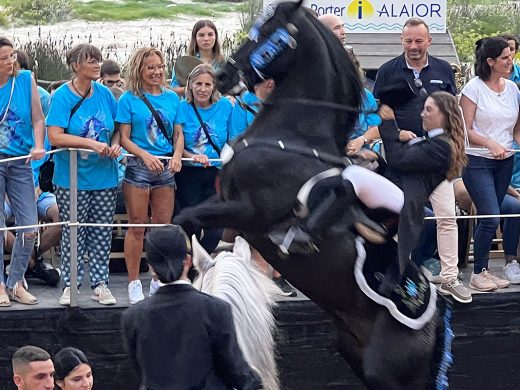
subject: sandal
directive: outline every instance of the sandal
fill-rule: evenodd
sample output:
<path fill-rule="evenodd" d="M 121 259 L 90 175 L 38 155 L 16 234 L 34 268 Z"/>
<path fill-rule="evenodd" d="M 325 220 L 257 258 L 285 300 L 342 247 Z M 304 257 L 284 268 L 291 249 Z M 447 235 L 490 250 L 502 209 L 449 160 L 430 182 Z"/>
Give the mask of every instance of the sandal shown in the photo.
<path fill-rule="evenodd" d="M 1 293 L 0 294 L 0 307 L 10 307 L 11 305 L 11 303 L 8 294 L 5 292 Z"/>
<path fill-rule="evenodd" d="M 38 303 L 38 300 L 34 296 L 23 289 L 17 289 L 15 284 L 15 286 L 11 291 L 9 295 L 10 299 L 19 303 L 29 305 L 34 305 Z"/>

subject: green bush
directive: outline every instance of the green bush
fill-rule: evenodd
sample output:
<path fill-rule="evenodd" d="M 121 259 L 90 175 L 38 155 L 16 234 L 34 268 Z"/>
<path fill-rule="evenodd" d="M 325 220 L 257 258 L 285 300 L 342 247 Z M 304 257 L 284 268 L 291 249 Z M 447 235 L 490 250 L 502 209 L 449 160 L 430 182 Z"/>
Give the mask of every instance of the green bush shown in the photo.
<path fill-rule="evenodd" d="M 30 24 L 46 24 L 58 22 L 70 19 L 74 15 L 73 0 L 8 0 L 7 3 L 6 9 L 9 15 L 15 20 Z"/>
<path fill-rule="evenodd" d="M 66 79 L 70 78 L 71 73 L 65 62 L 65 54 L 73 45 L 72 40 L 68 41 L 64 40 L 57 40 L 49 36 L 43 38 L 40 31 L 38 39 L 21 44 L 17 44 L 15 48 L 25 51 L 35 62 L 35 74 L 38 79 L 52 81 Z"/>
<path fill-rule="evenodd" d="M 463 62 L 470 61 L 474 61 L 474 44 L 479 38 L 505 33 L 510 33 L 518 35 L 520 32 L 520 15 L 517 8 L 517 2 L 505 0 L 448 0 L 448 6 L 447 23 L 455 44 L 459 58 Z"/>

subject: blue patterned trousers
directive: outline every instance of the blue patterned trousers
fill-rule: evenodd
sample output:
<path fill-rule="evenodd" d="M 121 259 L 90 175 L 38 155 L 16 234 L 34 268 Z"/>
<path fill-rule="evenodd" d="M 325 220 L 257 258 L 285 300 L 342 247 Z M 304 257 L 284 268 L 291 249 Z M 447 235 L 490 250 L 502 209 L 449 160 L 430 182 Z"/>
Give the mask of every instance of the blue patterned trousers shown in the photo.
<path fill-rule="evenodd" d="M 112 232 L 112 227 L 83 227 L 78 227 L 78 286 L 82 285 L 84 274 L 83 260 L 85 253 L 89 254 L 89 267 L 90 283 L 92 288 L 103 282 L 108 285 L 109 277 L 109 259 L 111 246 Z M 117 188 L 111 188 L 100 190 L 88 190 L 78 191 L 77 200 L 78 205 L 77 214 L 79 223 L 113 223 L 115 207 Z M 70 287 L 70 227 L 64 226 L 62 230 L 61 250 L 62 254 L 61 261 L 62 280 L 65 287 Z M 61 221 L 70 221 L 70 190 L 62 187 L 56 187 L 56 195 Z"/>

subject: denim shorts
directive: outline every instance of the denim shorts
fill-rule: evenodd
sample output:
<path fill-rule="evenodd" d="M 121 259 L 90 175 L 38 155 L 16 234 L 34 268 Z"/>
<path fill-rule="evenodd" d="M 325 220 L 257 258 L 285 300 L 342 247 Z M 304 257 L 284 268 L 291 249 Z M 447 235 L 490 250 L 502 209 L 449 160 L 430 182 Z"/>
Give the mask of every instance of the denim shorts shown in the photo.
<path fill-rule="evenodd" d="M 169 160 L 162 160 L 165 170 L 159 174 L 155 174 L 147 168 L 142 159 L 133 157 L 129 157 L 127 163 L 124 180 L 124 182 L 140 188 L 150 188 L 152 189 L 166 186 L 170 186 L 176 189 L 175 174 L 168 169 Z"/>
<path fill-rule="evenodd" d="M 57 204 L 55 194 L 48 192 L 41 193 L 36 202 L 37 206 L 37 211 L 39 220 L 45 220 L 47 217 L 47 212 L 50 207 Z M 6 221 L 13 216 L 13 212 L 11 207 L 9 203 L 5 201 L 4 206 L 5 215 Z"/>

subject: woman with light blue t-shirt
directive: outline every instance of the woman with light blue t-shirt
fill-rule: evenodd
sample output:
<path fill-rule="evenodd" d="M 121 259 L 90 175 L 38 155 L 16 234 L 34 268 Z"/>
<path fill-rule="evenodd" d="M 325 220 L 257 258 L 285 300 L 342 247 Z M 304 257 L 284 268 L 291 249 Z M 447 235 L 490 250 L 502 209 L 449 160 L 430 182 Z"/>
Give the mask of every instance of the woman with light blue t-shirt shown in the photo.
<path fill-rule="evenodd" d="M 118 181 L 118 171 L 116 159 L 121 153 L 118 134 L 115 129 L 116 102 L 110 90 L 96 81 L 100 76 L 102 56 L 99 49 L 89 44 L 80 44 L 67 53 L 66 59 L 74 74 L 74 79 L 58 88 L 52 97 L 50 109 L 47 118 L 48 134 L 51 144 L 60 148 L 77 148 L 88 149 L 93 152 L 78 152 L 77 167 L 77 207 L 78 223 L 113 223 Z M 90 284 L 93 290 L 92 299 L 106 306 L 117 303 L 108 287 L 109 277 L 109 259 L 112 235 L 112 227 L 80 227 L 78 231 L 78 285 L 82 284 L 84 275 L 83 260 L 85 253 L 89 255 Z M 54 182 L 61 221 L 70 221 L 70 192 L 69 151 L 55 154 Z M 70 232 L 68 227 L 63 227 L 61 246 L 62 253 L 61 265 L 64 288 L 60 301 L 61 305 L 70 305 L 70 264 Z"/>
<path fill-rule="evenodd" d="M 16 61 L 17 57 L 12 44 L 8 39 L 1 37 L 0 42 L 0 159 L 4 159 L 18 156 L 30 155 L 29 159 L 21 159 L 0 164 L 0 223 L 0 227 L 5 227 L 5 212 L 3 206 L 6 194 L 10 199 L 17 226 L 37 225 L 37 216 L 34 185 L 31 165 L 26 163 L 30 160 L 41 160 L 44 156 L 46 151 L 43 147 L 44 131 L 44 118 L 36 84 L 29 71 L 20 71 Z M 0 307 L 10 306 L 12 300 L 24 304 L 36 304 L 38 300 L 24 289 L 23 280 L 34 245 L 37 230 L 33 227 L 17 230 L 16 237 L 11 257 L 11 264 L 7 281 L 4 280 L 3 246 L 4 235 L 0 233 Z"/>
<path fill-rule="evenodd" d="M 150 206 L 152 222 L 158 224 L 167 224 L 171 222 L 174 206 L 176 184 L 175 173 L 180 171 L 182 166 L 181 159 L 184 146 L 184 139 L 181 126 L 177 124 L 177 117 L 180 100 L 176 93 L 168 89 L 166 84 L 164 56 L 159 50 L 152 48 L 141 48 L 134 53 L 129 62 L 126 76 L 127 90 L 120 98 L 117 111 L 116 122 L 120 124 L 121 144 L 128 152 L 137 157 L 129 157 L 123 184 L 125 203 L 130 223 L 148 223 Z M 129 299 L 132 304 L 144 299 L 141 282 L 139 278 L 139 269 L 143 246 L 145 228 L 130 227 L 126 233 L 124 249 L 129 281 L 128 290 Z M 159 280 L 151 279 L 150 294 L 154 293 L 159 287 Z M 171 156 L 173 152 L 173 159 L 161 159 L 160 157 Z"/>
<path fill-rule="evenodd" d="M 184 162 L 182 171 L 177 175 L 177 211 L 196 205 L 207 199 L 216 193 L 215 182 L 218 170 L 223 164 L 214 161 L 210 162 L 209 159 L 219 159 L 221 149 L 229 139 L 229 130 L 233 105 L 227 98 L 220 98 L 217 89 L 215 72 L 210 64 L 201 64 L 194 68 L 187 80 L 186 95 L 186 100 L 181 101 L 179 108 L 179 122 L 182 126 L 184 137 L 184 147 L 183 158 L 193 158 L 193 162 Z M 216 246 L 221 236 L 221 230 L 211 230 L 205 229 L 201 243 L 210 254 Z M 198 232 L 187 232 L 189 236 Z"/>

